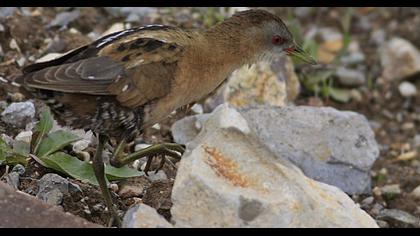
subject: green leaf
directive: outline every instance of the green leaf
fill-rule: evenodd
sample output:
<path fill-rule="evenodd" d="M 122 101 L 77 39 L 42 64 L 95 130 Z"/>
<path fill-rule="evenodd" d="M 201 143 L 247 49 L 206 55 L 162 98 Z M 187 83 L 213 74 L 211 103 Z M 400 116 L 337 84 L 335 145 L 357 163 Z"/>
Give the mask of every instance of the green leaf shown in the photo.
<path fill-rule="evenodd" d="M 41 159 L 43 161 L 51 168 L 55 170 L 68 175 L 83 182 L 87 182 L 94 185 L 98 185 L 93 169 L 91 164 L 80 160 L 75 157 L 62 152 L 58 152 Z"/>
<path fill-rule="evenodd" d="M 36 155 L 41 158 L 53 153 L 59 150 L 73 142 L 74 142 L 81 139 L 76 135 L 72 133 L 61 130 L 49 134 L 46 138 L 42 140 L 39 146 L 38 151 Z"/>
<path fill-rule="evenodd" d="M 321 70 L 323 71 L 319 71 L 313 74 L 308 75 L 303 82 L 303 84 L 307 90 L 313 91 L 317 88 L 319 88 L 319 85 L 325 83 L 326 80 L 333 75 L 334 72 L 331 70 Z"/>
<path fill-rule="evenodd" d="M 6 160 L 7 153 L 10 151 L 10 148 L 4 140 L 0 138 L 0 165 L 2 165 Z"/>
<path fill-rule="evenodd" d="M 98 185 L 94 172 L 92 164 L 84 161 L 82 161 L 75 157 L 69 155 L 62 152 L 58 152 L 43 158 L 39 158 L 47 165 L 46 167 L 50 168 L 77 179 L 94 185 Z M 120 168 L 116 168 L 111 166 L 105 166 L 105 173 L 108 180 L 118 180 L 127 178 L 132 177 L 141 176 L 143 173 L 136 170 L 125 166 Z"/>
<path fill-rule="evenodd" d="M 345 103 L 349 102 L 350 98 L 350 94 L 349 90 L 344 89 L 340 89 L 331 87 L 329 89 L 329 95 L 335 100 L 339 102 Z"/>
<path fill-rule="evenodd" d="M 125 166 L 118 168 L 108 165 L 105 168 L 105 172 L 107 177 L 110 181 L 124 179 L 132 177 L 135 177 L 143 175 L 143 173 L 135 169 Z"/>
<path fill-rule="evenodd" d="M 15 166 L 13 165 L 19 164 L 23 164 L 21 165 L 27 166 L 28 163 L 27 156 L 23 156 L 18 154 L 13 154 L 11 155 L 6 157 L 6 159 L 5 164 Z"/>
<path fill-rule="evenodd" d="M 45 110 L 41 115 L 40 121 L 37 124 L 34 129 L 32 139 L 31 147 L 32 153 L 36 153 L 38 152 L 38 148 L 45 135 L 49 133 L 53 126 L 53 120 L 51 114 L 49 110 Z"/>

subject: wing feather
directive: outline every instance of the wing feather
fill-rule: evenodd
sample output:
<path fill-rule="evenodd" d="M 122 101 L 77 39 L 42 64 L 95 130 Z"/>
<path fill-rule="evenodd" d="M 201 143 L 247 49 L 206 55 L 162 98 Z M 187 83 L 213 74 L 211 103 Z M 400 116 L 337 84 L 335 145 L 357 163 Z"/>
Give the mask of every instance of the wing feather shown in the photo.
<path fill-rule="evenodd" d="M 168 30 L 177 30 L 175 35 L 179 35 L 179 31 L 174 28 L 162 28 L 165 33 L 160 37 L 156 27 L 151 35 L 147 30 L 127 33 L 117 33 L 113 36 L 103 38 L 52 61 L 32 65 L 24 69 L 23 82 L 26 87 L 36 89 L 52 90 L 61 92 L 116 96 L 117 100 L 124 106 L 135 107 L 143 105 L 165 95 L 170 92 L 171 84 L 174 79 L 177 64 L 184 50 L 184 46 L 177 43 L 177 37 L 170 38 Z M 106 43 L 100 42 L 106 39 Z"/>

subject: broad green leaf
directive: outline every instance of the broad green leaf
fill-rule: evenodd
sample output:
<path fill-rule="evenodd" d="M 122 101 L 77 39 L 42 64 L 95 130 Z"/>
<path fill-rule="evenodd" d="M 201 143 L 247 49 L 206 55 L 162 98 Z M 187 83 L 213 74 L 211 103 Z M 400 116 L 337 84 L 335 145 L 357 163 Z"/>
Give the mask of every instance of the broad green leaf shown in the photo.
<path fill-rule="evenodd" d="M 45 135 L 49 133 L 53 126 L 53 120 L 51 114 L 49 110 L 45 110 L 41 115 L 40 121 L 37 124 L 34 129 L 32 139 L 31 147 L 32 153 L 37 153 L 38 151 L 39 146 Z"/>
<path fill-rule="evenodd" d="M 41 159 L 48 167 L 70 176 L 74 178 L 91 184 L 98 185 L 95 174 L 94 173 L 92 164 L 87 162 L 82 161 L 75 157 L 69 155 L 62 152 L 58 152 Z M 116 168 L 111 166 L 105 166 L 105 173 L 108 180 L 118 180 L 127 178 L 132 177 L 141 176 L 142 173 L 134 169 L 130 168 L 126 166 L 120 168 Z"/>
<path fill-rule="evenodd" d="M 98 186 L 98 183 L 95 176 L 92 165 L 90 163 L 82 161 L 73 156 L 71 156 L 62 152 L 58 152 L 41 159 L 48 164 L 51 168 L 68 175 L 76 179 Z"/>
<path fill-rule="evenodd" d="M 329 95 L 335 100 L 339 102 L 346 103 L 350 100 L 350 93 L 349 91 L 345 89 L 341 89 L 330 87 L 329 90 Z"/>
<path fill-rule="evenodd" d="M 135 169 L 125 166 L 118 168 L 108 165 L 105 168 L 105 172 L 107 177 L 110 181 L 114 180 L 127 179 L 125 178 L 135 177 L 143 175 L 143 173 Z"/>
<path fill-rule="evenodd" d="M 81 139 L 76 135 L 62 130 L 61 130 L 49 134 L 46 138 L 42 140 L 39 146 L 38 151 L 36 155 L 41 158 L 53 153 L 59 150 L 73 142 L 74 142 Z"/>

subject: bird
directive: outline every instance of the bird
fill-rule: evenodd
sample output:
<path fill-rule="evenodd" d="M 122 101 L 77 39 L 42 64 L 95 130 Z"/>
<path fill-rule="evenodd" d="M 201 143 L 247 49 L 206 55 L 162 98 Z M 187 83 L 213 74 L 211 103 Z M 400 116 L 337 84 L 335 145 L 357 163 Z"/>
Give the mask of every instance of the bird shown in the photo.
<path fill-rule="evenodd" d="M 44 101 L 54 113 L 59 123 L 72 127 L 93 130 L 98 136 L 97 149 L 92 161 L 94 171 L 107 206 L 117 224 L 122 224 L 115 210 L 105 177 L 102 156 L 104 145 L 111 137 L 117 139 L 120 143 L 114 152 L 118 153 L 126 141 L 132 139 L 149 127 L 167 118 L 174 110 L 198 101 L 207 96 L 226 80 L 233 71 L 245 65 L 250 65 L 261 60 L 270 60 L 278 56 L 293 55 L 310 64 L 317 62 L 295 42 L 291 33 L 280 17 L 262 9 L 251 9 L 239 12 L 207 29 L 182 29 L 176 26 L 162 25 L 150 25 L 128 29 L 104 36 L 89 44 L 79 47 L 60 57 L 49 61 L 32 64 L 22 69 L 23 74 L 14 81 L 35 97 Z M 157 144 L 133 154 L 123 157 L 114 153 L 111 165 L 121 166 L 137 158 L 159 154 L 174 155 L 183 151 L 183 147 L 176 144 Z"/>

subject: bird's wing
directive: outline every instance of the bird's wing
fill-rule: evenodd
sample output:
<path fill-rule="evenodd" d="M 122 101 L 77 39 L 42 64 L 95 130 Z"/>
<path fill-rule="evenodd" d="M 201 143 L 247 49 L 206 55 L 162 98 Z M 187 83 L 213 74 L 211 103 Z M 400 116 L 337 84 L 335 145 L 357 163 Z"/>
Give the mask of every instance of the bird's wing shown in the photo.
<path fill-rule="evenodd" d="M 90 44 L 75 50 L 57 59 L 47 62 L 35 64 L 24 69 L 23 82 L 26 87 L 64 92 L 97 95 L 115 95 L 122 105 L 132 107 L 139 106 L 159 97 L 163 96 L 169 92 L 177 62 L 185 48 L 177 43 L 176 37 L 171 37 L 171 31 L 165 26 L 153 26 L 118 32 L 104 37 Z"/>

